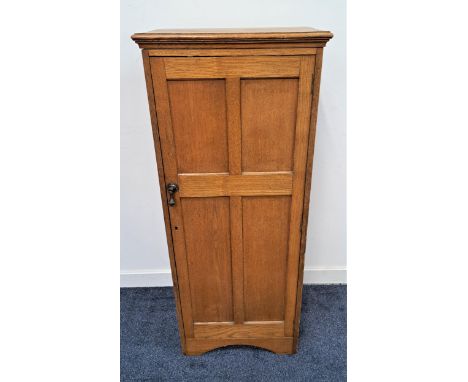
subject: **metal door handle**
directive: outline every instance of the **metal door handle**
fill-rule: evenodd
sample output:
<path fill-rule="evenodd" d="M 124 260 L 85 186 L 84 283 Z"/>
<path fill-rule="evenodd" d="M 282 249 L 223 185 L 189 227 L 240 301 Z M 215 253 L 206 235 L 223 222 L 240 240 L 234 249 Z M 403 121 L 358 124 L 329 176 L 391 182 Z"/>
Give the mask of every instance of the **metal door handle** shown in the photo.
<path fill-rule="evenodd" d="M 175 203 L 174 195 L 179 189 L 177 184 L 173 183 L 169 183 L 166 188 L 170 196 L 170 198 L 168 202 L 169 206 L 174 206 L 176 202 Z"/>

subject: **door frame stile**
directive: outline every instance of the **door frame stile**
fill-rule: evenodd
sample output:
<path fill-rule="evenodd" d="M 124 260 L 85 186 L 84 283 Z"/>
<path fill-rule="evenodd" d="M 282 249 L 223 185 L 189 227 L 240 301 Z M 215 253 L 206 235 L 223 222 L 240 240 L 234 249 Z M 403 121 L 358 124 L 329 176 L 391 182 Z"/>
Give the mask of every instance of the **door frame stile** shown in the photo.
<path fill-rule="evenodd" d="M 162 142 L 161 147 L 162 158 L 165 165 L 165 183 L 161 192 L 165 192 L 167 183 L 172 182 L 177 182 L 177 165 L 168 92 L 167 81 L 164 62 L 164 58 L 159 58 L 151 57 L 150 61 L 156 108 L 159 124 L 160 138 Z M 193 319 L 191 303 L 191 296 L 188 263 L 185 245 L 184 225 L 183 221 L 181 200 L 179 196 L 180 192 L 173 195 L 177 204 L 169 209 L 169 212 L 175 259 L 178 266 L 180 302 L 183 313 L 182 317 L 184 324 L 185 334 L 187 338 L 193 337 Z M 176 231 L 178 237 L 174 237 L 174 233 L 171 226 L 178 227 Z"/>
<path fill-rule="evenodd" d="M 167 201 L 167 194 L 165 190 L 165 181 L 164 162 L 162 156 L 161 144 L 158 126 L 158 120 L 155 105 L 155 99 L 150 59 L 149 53 L 147 49 L 142 49 L 142 55 L 149 107 L 153 138 L 157 167 L 161 198 L 165 224 L 165 228 L 168 248 L 175 301 L 179 333 L 182 350 L 185 354 L 187 350 L 186 345 L 185 332 L 178 281 L 177 270 L 177 266 L 175 258 L 170 218 Z"/>

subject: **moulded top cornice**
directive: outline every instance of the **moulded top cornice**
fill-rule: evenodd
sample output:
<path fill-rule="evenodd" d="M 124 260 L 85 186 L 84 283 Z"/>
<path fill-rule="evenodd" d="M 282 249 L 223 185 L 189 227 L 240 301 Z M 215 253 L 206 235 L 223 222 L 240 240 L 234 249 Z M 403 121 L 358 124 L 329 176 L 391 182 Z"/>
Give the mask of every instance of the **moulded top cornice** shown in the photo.
<path fill-rule="evenodd" d="M 131 36 L 134 41 L 142 48 L 152 44 L 194 44 L 201 43 L 224 44 L 263 43 L 316 43 L 325 45 L 334 35 L 330 32 L 307 27 L 289 27 L 287 28 L 222 28 L 200 29 L 159 29 L 144 33 L 137 33 Z"/>

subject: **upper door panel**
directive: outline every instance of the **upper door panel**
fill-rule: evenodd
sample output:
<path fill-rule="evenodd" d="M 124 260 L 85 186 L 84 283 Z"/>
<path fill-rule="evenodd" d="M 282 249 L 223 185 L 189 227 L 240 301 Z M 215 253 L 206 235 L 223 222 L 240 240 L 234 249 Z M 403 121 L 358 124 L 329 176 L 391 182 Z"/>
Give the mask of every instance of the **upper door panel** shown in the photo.
<path fill-rule="evenodd" d="M 242 152 L 242 170 L 246 172 L 293 171 L 293 161 L 294 139 L 297 105 L 298 79 L 290 78 L 286 79 L 241 79 Z"/>
<path fill-rule="evenodd" d="M 171 80 L 167 82 L 177 162 L 179 173 L 206 173 L 229 172 L 228 157 L 226 115 L 226 102 L 225 81 L 221 79 L 205 80 Z"/>

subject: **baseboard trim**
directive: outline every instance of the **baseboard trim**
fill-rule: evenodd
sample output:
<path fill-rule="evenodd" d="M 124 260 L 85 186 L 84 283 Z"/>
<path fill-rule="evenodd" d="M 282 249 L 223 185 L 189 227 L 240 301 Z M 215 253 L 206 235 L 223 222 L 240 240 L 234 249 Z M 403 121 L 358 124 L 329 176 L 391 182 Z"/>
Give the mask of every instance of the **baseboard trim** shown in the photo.
<path fill-rule="evenodd" d="M 166 269 L 150 269 L 146 270 L 141 270 L 121 271 L 120 276 L 120 287 L 153 287 L 172 286 L 172 276 L 170 270 Z"/>
<path fill-rule="evenodd" d="M 153 287 L 172 286 L 172 277 L 169 269 L 146 269 L 144 270 L 137 270 L 121 271 L 120 278 L 120 287 Z M 346 284 L 346 267 L 313 267 L 304 269 L 304 284 Z"/>
<path fill-rule="evenodd" d="M 312 268 L 304 268 L 304 284 L 347 284 L 347 271 L 346 267 L 316 267 Z"/>

